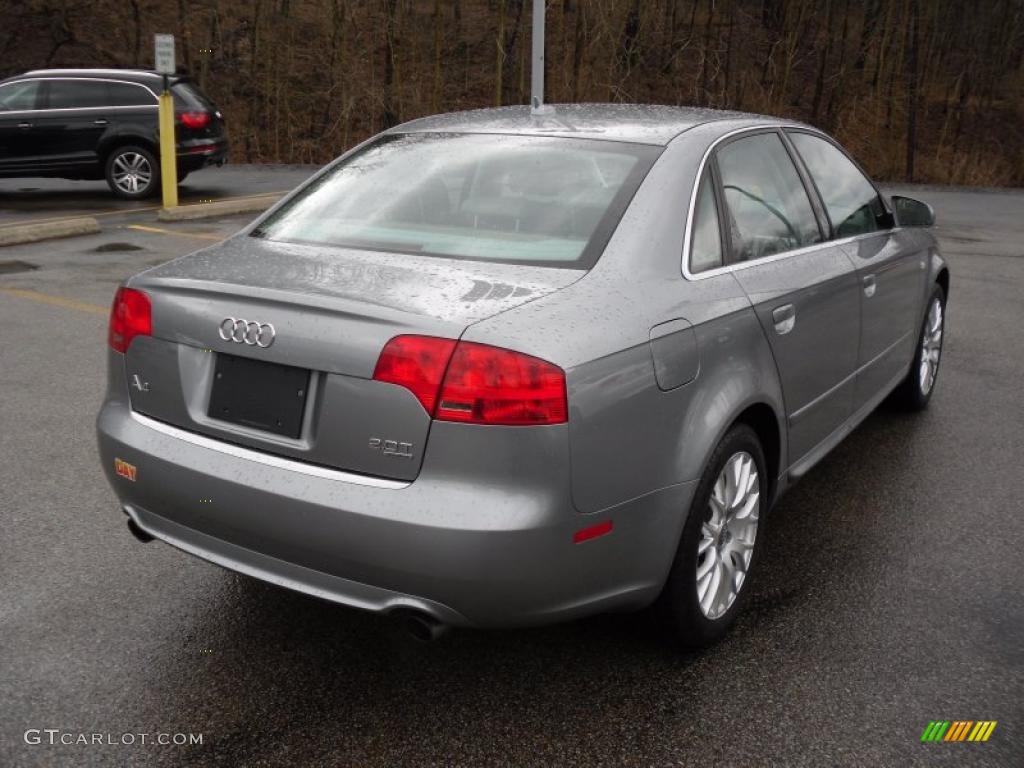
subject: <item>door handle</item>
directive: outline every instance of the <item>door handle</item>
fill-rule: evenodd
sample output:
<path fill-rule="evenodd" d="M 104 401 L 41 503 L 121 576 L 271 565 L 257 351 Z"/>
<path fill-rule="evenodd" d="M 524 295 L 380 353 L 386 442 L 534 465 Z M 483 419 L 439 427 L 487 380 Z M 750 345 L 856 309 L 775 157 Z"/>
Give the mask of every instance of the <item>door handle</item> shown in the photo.
<path fill-rule="evenodd" d="M 108 124 L 108 120 L 101 118 L 100 118 L 93 121 L 94 125 L 106 125 Z"/>
<path fill-rule="evenodd" d="M 19 122 L 17 125 L 18 128 L 23 129 L 27 129 L 33 127 L 33 123 L 29 122 Z"/>
<path fill-rule="evenodd" d="M 796 315 L 796 311 L 793 304 L 786 304 L 774 309 L 772 315 L 776 332 L 781 335 L 785 335 L 791 331 L 795 325 Z"/>
<path fill-rule="evenodd" d="M 876 290 L 876 279 L 874 275 L 868 275 L 863 278 L 863 287 L 864 295 L 869 298 L 875 294 Z"/>

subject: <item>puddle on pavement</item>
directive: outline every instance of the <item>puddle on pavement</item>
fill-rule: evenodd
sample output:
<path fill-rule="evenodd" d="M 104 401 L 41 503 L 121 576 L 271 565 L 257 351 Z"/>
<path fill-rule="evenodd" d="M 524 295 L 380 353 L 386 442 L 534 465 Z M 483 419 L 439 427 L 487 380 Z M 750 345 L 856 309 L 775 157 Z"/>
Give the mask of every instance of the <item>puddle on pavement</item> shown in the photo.
<path fill-rule="evenodd" d="M 0 262 L 0 274 L 10 274 L 36 270 L 39 266 L 18 260 L 6 260 Z"/>
<path fill-rule="evenodd" d="M 139 251 L 145 248 L 131 243 L 122 242 L 103 243 L 90 251 L 96 253 L 118 252 Z"/>

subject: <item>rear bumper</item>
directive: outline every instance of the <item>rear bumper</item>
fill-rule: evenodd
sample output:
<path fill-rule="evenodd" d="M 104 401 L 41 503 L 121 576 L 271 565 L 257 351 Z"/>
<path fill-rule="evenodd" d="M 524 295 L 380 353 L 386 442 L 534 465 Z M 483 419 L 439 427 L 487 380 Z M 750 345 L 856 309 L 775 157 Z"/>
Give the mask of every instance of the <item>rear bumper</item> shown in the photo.
<path fill-rule="evenodd" d="M 553 622 L 605 610 L 642 607 L 656 597 L 669 568 L 693 484 L 674 486 L 593 515 L 578 515 L 569 500 L 567 467 L 532 467 L 528 459 L 507 472 L 508 482 L 475 484 L 453 473 L 442 450 L 434 461 L 429 450 L 419 477 L 413 483 L 379 480 L 277 459 L 181 431 L 134 414 L 121 398 L 106 401 L 97 420 L 99 448 L 105 472 L 123 507 L 141 529 L 177 548 L 230 569 L 327 600 L 374 611 L 417 609 L 448 625 L 509 626 Z M 607 519 L 615 521 L 611 534 L 579 544 L 571 542 L 574 531 Z M 134 482 L 114 472 L 115 458 L 136 466 Z M 464 430 L 467 425 L 443 425 Z"/>
<path fill-rule="evenodd" d="M 179 142 L 177 146 L 177 165 L 180 171 L 191 172 L 209 165 L 223 165 L 228 160 L 228 143 L 226 139 L 198 139 Z"/>

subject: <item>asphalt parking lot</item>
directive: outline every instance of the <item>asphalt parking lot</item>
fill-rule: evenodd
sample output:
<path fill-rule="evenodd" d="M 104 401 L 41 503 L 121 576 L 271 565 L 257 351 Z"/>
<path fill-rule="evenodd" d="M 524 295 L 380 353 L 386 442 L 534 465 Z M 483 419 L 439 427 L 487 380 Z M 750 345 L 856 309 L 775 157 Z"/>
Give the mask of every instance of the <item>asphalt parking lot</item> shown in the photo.
<path fill-rule="evenodd" d="M 61 217 L 92 216 L 106 224 L 113 225 L 137 218 L 151 218 L 160 205 L 159 198 L 135 201 L 122 200 L 114 196 L 105 181 L 75 181 L 45 179 L 0 179 L 0 227 L 18 223 L 32 223 Z M 256 166 L 243 164 L 204 168 L 189 175 L 179 187 L 179 202 L 183 205 L 283 193 L 293 188 L 315 170 L 315 166 Z"/>
<path fill-rule="evenodd" d="M 761 766 L 1024 765 L 1024 478 L 1021 379 L 1024 362 L 1024 192 L 906 191 L 934 204 L 953 276 L 943 366 L 930 411 L 913 417 L 883 406 L 782 500 L 769 519 L 769 541 L 751 605 L 725 643 L 695 656 L 677 652 L 648 613 L 599 617 L 562 626 L 510 632 L 457 632 L 432 645 L 416 645 L 388 621 L 234 575 L 156 542 L 144 546 L 131 537 L 98 465 L 92 424 L 103 392 L 107 307 L 118 283 L 133 272 L 211 243 L 241 227 L 244 217 L 159 225 L 144 211 L 111 215 L 98 235 L 0 249 L 0 759 L 0 765 L 170 765 Z M 109 734 L 202 733 L 196 746 L 27 744 L 27 729 Z M 0 185 L 0 208 L 38 215 L 84 208 L 89 193 L 17 192 L 35 183 Z M 998 720 L 989 742 L 921 744 L 922 730 L 934 720 Z M 303 169 L 261 175 L 267 191 L 287 189 L 310 171 Z"/>

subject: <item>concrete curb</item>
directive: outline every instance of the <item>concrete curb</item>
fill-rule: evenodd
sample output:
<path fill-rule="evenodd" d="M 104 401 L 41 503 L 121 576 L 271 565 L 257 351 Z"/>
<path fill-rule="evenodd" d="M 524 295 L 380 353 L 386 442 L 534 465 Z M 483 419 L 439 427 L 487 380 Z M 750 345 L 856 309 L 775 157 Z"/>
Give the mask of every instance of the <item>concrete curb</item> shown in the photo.
<path fill-rule="evenodd" d="M 0 226 L 0 247 L 42 241 L 44 240 L 99 233 L 100 229 L 99 223 L 95 218 L 87 217 L 78 217 L 45 222 Z"/>
<path fill-rule="evenodd" d="M 215 202 L 186 205 L 170 209 L 161 209 L 156 217 L 161 221 L 179 221 L 264 211 L 284 196 L 276 194 L 248 198 L 224 200 Z"/>

